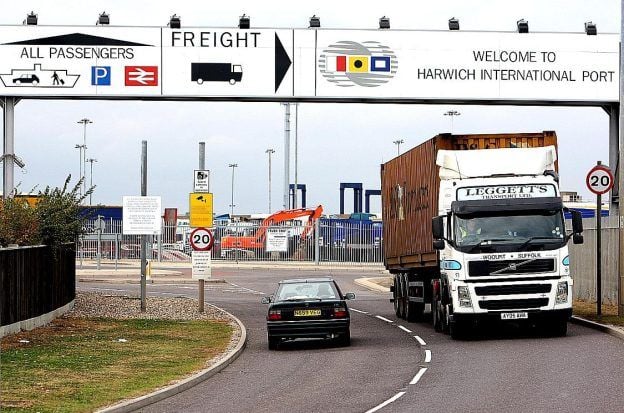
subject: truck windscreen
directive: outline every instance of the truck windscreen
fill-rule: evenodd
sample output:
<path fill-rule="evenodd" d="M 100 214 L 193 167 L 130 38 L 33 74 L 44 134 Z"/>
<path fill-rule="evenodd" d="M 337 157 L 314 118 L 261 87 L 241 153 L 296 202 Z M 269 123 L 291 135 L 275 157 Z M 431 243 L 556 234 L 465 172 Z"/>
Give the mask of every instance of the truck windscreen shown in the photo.
<path fill-rule="evenodd" d="M 500 250 L 519 249 L 519 245 L 525 250 L 559 248 L 566 239 L 565 229 L 561 210 L 552 210 L 548 211 L 525 211 L 497 213 L 462 215 L 454 215 L 453 222 L 453 239 L 456 246 L 462 250 L 468 249 L 473 250 L 479 247 Z"/>

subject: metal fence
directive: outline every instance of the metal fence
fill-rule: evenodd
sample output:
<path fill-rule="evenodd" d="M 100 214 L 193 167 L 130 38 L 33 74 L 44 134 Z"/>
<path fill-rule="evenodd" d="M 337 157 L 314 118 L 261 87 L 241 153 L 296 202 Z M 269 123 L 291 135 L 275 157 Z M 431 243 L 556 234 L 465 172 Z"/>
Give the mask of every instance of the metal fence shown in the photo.
<path fill-rule="evenodd" d="M 378 264 L 383 263 L 383 246 L 382 223 L 377 221 L 346 222 L 342 220 L 320 219 L 314 228 L 308 230 L 298 221 L 264 227 L 252 222 L 236 222 L 213 228 L 215 241 L 212 251 L 212 260 L 237 261 L 301 261 L 314 262 L 320 265 L 329 263 Z M 109 219 L 104 221 L 93 220 L 86 223 L 88 233 L 79 240 L 76 255 L 77 259 L 95 259 L 99 256 L 102 260 L 140 259 L 140 235 L 122 235 L 122 220 Z M 147 236 L 148 259 L 167 262 L 191 260 L 190 234 L 193 228 L 186 226 L 168 226 L 163 223 L 161 235 Z"/>
<path fill-rule="evenodd" d="M 583 219 L 584 231 L 584 244 L 569 244 L 571 274 L 574 280 L 574 294 L 576 298 L 592 301 L 596 301 L 596 233 L 595 218 Z M 612 304 L 617 304 L 618 252 L 619 248 L 618 235 L 618 228 L 607 217 L 602 219 L 601 227 L 601 272 L 602 302 Z"/>

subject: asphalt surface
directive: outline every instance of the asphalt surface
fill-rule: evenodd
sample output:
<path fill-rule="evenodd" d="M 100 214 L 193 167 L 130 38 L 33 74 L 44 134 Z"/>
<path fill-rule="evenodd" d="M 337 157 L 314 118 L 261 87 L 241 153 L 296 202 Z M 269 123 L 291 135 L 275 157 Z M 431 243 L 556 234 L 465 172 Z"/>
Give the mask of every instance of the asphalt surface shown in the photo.
<path fill-rule="evenodd" d="M 607 334 L 570 324 L 568 336 L 561 338 L 542 337 L 534 331 L 513 326 L 493 333 L 483 332 L 469 340 L 453 341 L 448 336 L 435 333 L 429 323 L 408 323 L 395 317 L 388 293 L 368 290 L 354 283 L 355 279 L 365 276 L 379 276 L 378 271 L 307 271 L 271 269 L 214 268 L 213 277 L 226 282 L 206 284 L 206 301 L 223 308 L 238 317 L 247 326 L 248 344 L 241 356 L 221 372 L 192 389 L 140 410 L 146 412 L 276 412 L 295 411 L 318 412 L 398 412 L 459 410 L 470 412 L 587 412 L 624 412 L 624 342 Z M 349 304 L 352 310 L 352 346 L 337 347 L 330 343 L 309 340 L 289 343 L 276 351 L 269 351 L 266 342 L 265 305 L 260 304 L 261 297 L 272 293 L 278 280 L 285 278 L 318 276 L 324 274 L 334 276 L 344 292 L 355 292 L 357 297 Z M 148 285 L 148 294 L 197 296 L 197 285 L 160 283 Z M 78 288 L 101 288 L 137 292 L 138 286 L 131 284 L 101 284 L 80 282 Z"/>

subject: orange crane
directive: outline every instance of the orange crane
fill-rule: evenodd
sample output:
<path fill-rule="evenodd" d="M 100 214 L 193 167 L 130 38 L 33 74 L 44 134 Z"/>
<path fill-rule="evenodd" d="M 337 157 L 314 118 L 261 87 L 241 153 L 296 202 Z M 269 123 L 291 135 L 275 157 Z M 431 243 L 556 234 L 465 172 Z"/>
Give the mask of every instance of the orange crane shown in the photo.
<path fill-rule="evenodd" d="M 298 237 L 298 249 L 302 247 L 305 240 L 313 229 L 315 221 L 320 218 L 323 210 L 320 204 L 316 209 L 307 209 L 303 208 L 279 211 L 264 219 L 254 235 L 248 236 L 244 236 L 226 235 L 221 238 L 221 248 L 222 256 L 227 256 L 235 251 L 239 251 L 248 256 L 254 256 L 265 250 L 266 237 L 267 229 L 272 226 L 279 226 L 283 227 L 285 222 L 296 218 L 307 217 L 307 220 L 301 233 Z"/>

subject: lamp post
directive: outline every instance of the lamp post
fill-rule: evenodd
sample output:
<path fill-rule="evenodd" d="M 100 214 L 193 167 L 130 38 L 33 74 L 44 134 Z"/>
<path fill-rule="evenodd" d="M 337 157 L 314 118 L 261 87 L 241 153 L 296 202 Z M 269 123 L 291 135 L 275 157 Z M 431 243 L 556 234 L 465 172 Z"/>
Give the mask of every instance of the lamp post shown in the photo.
<path fill-rule="evenodd" d="M 234 169 L 239 166 L 236 164 L 230 164 L 227 166 L 232 168 L 231 188 L 231 205 L 230 203 L 231 210 L 230 219 L 233 219 L 233 213 L 235 204 L 234 203 Z"/>
<path fill-rule="evenodd" d="M 265 151 L 268 155 L 268 212 L 271 213 L 271 174 L 271 156 L 275 151 L 274 149 L 270 148 Z"/>
<path fill-rule="evenodd" d="M 405 142 L 404 141 L 403 139 L 399 139 L 392 142 L 397 145 L 397 156 L 401 155 L 400 154 L 400 145 Z"/>
<path fill-rule="evenodd" d="M 93 163 L 98 161 L 96 160 L 98 159 L 90 158 L 86 161 L 90 163 L 90 190 L 93 186 Z M 92 193 L 90 193 L 89 196 L 89 205 L 92 205 Z"/>
<path fill-rule="evenodd" d="M 86 148 L 87 150 L 86 141 L 86 130 L 87 124 L 94 123 L 86 117 L 76 122 L 79 124 L 83 124 L 83 134 L 82 157 L 81 161 L 83 165 L 83 174 L 80 176 L 83 180 L 83 194 L 86 193 L 86 180 L 84 175 L 86 175 Z"/>
<path fill-rule="evenodd" d="M 455 110 L 450 110 L 444 113 L 445 116 L 449 116 L 451 121 L 451 133 L 453 133 L 453 119 L 456 115 L 457 116 L 461 115 L 461 113 Z"/>
<path fill-rule="evenodd" d="M 83 175 L 83 166 L 87 166 L 83 163 L 83 149 L 86 149 L 85 145 L 75 144 L 75 148 L 80 150 L 79 151 L 79 179 L 82 179 Z M 82 187 L 79 187 L 80 195 L 82 195 Z"/>

